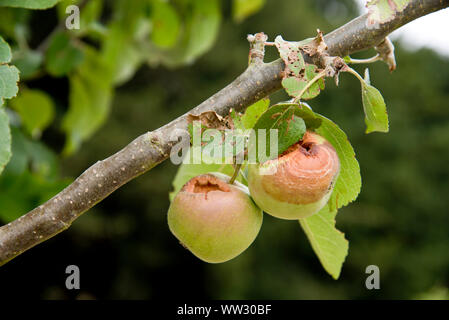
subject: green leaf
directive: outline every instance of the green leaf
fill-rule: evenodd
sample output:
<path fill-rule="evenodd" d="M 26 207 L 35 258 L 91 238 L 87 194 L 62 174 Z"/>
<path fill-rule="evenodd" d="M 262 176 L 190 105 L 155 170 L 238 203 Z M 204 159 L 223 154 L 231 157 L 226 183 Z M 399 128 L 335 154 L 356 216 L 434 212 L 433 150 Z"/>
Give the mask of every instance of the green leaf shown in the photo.
<path fill-rule="evenodd" d="M 16 15 L 18 10 L 13 8 L 2 8 L 0 11 L 0 32 L 3 36 L 8 37 L 10 38 L 15 37 Z"/>
<path fill-rule="evenodd" d="M 99 19 L 100 19 L 103 7 L 103 0 L 88 0 L 85 4 L 81 9 L 80 14 L 80 29 L 78 30 L 74 29 L 69 32 L 75 32 L 75 33 L 90 36 L 88 33 L 93 24 Z M 67 7 L 71 5 L 79 5 L 82 0 L 63 0 L 57 5 L 58 16 L 61 21 L 65 21 L 68 16 L 66 12 Z"/>
<path fill-rule="evenodd" d="M 123 29 L 119 23 L 114 23 L 109 26 L 108 35 L 104 43 L 104 46 L 101 54 L 104 62 L 109 69 L 109 75 L 112 79 L 114 84 L 118 85 L 123 83 L 131 78 L 141 63 L 143 58 L 141 54 L 133 40 L 125 29 Z"/>
<path fill-rule="evenodd" d="M 245 128 L 245 127 L 242 120 L 242 116 L 236 112 L 235 111 L 233 108 L 230 113 L 230 116 L 232 120 L 234 127 L 235 130 L 239 129 L 244 130 Z"/>
<path fill-rule="evenodd" d="M 155 46 L 148 48 L 147 58 L 150 65 L 154 65 L 158 63 L 162 63 L 170 67 L 176 67 L 185 64 L 193 63 L 192 62 L 211 48 L 217 36 L 221 20 L 220 0 L 192 0 L 185 3 L 184 11 L 186 14 L 184 18 L 184 28 L 180 39 L 177 45 L 169 50 L 163 50 Z"/>
<path fill-rule="evenodd" d="M 24 214 L 50 199 L 66 187 L 67 187 L 70 181 L 66 180 L 47 180 L 40 176 L 31 173 L 27 170 L 20 176 L 9 176 L 4 175 L 0 180 L 0 187 L 2 191 L 0 194 L 0 222 L 8 223 L 19 218 Z"/>
<path fill-rule="evenodd" d="M 297 114 L 303 117 L 307 125 L 311 124 L 315 127 L 314 131 L 324 137 L 335 149 L 338 155 L 340 162 L 340 172 L 335 185 L 334 190 L 328 203 L 319 213 L 308 218 L 300 220 L 300 223 L 325 270 L 335 279 L 339 277 L 341 268 L 348 251 L 348 242 L 342 233 L 335 228 L 335 219 L 338 209 L 346 205 L 355 200 L 360 192 L 361 184 L 360 167 L 356 159 L 354 150 L 349 142 L 345 133 L 333 122 L 325 117 L 314 112 L 306 106 L 302 104 L 302 108 L 298 108 Z M 318 127 L 318 122 L 316 120 L 321 121 Z"/>
<path fill-rule="evenodd" d="M 33 173 L 38 175 L 48 180 L 59 180 L 59 163 L 58 158 L 55 153 L 51 150 L 44 144 L 40 142 L 36 141 L 27 140 L 26 146 L 26 150 L 29 163 L 29 168 Z"/>
<path fill-rule="evenodd" d="M 82 142 L 90 137 L 104 122 L 109 112 L 113 92 L 109 69 L 105 64 L 98 52 L 93 49 L 86 47 L 84 63 L 77 68 L 77 72 L 70 76 L 69 109 L 63 120 L 62 126 L 67 135 L 67 141 L 63 152 L 67 155 L 72 153 L 80 146 Z"/>
<path fill-rule="evenodd" d="M 85 28 L 90 28 L 92 24 L 93 24 L 98 20 L 101 18 L 102 10 L 103 12 L 104 1 L 102 0 L 89 0 L 80 13 L 80 31 L 83 32 Z"/>
<path fill-rule="evenodd" d="M 299 221 L 314 251 L 318 257 L 323 267 L 334 279 L 338 279 L 341 271 L 341 269 L 348 252 L 349 243 L 345 238 L 343 233 L 335 228 L 335 219 L 337 211 L 331 211 L 327 204 L 320 212 L 308 218 L 302 219 Z"/>
<path fill-rule="evenodd" d="M 326 139 L 335 149 L 338 155 L 340 162 L 340 173 L 335 185 L 333 193 L 329 201 L 331 210 L 337 209 L 348 204 L 356 199 L 361 189 L 361 182 L 360 167 L 355 155 L 355 153 L 346 135 L 335 123 L 323 116 L 316 113 L 315 114 L 322 122 L 319 128 L 315 129 L 315 131 Z"/>
<path fill-rule="evenodd" d="M 227 175 L 232 176 L 234 172 L 234 167 L 230 164 L 208 164 L 204 163 L 198 164 L 192 164 L 194 155 L 189 152 L 186 156 L 187 159 L 191 159 L 191 164 L 181 164 L 175 177 L 173 181 L 173 191 L 168 194 L 171 202 L 175 196 L 184 185 L 187 182 L 194 177 L 203 174 L 213 172 L 220 172 Z M 241 177 L 236 180 L 242 182 Z"/>
<path fill-rule="evenodd" d="M 19 176 L 27 170 L 49 179 L 57 179 L 59 176 L 59 164 L 58 159 L 54 152 L 52 151 L 41 142 L 29 139 L 20 129 L 12 126 L 11 128 L 12 144 L 12 157 L 5 170 L 3 175 L 8 175 Z"/>
<path fill-rule="evenodd" d="M 257 12 L 265 5 L 266 0 L 233 0 L 233 17 L 235 21 L 240 22 Z"/>
<path fill-rule="evenodd" d="M 18 89 L 17 83 L 19 80 L 19 71 L 16 67 L 7 65 L 11 60 L 12 55 L 11 50 L 9 46 L 0 35 L 0 108 L 3 104 L 3 100 L 12 98 L 17 95 Z"/>
<path fill-rule="evenodd" d="M 19 80 L 19 70 L 14 66 L 0 65 L 0 106 L 3 105 L 3 99 L 10 99 L 16 96 L 18 91 L 18 87 L 17 83 Z"/>
<path fill-rule="evenodd" d="M 386 105 L 381 93 L 374 87 L 370 83 L 370 79 L 369 70 L 365 68 L 365 80 L 353 69 L 349 68 L 349 72 L 359 79 L 361 84 L 362 98 L 363 107 L 365 115 L 366 133 L 377 132 L 389 132 L 389 123 Z"/>
<path fill-rule="evenodd" d="M 61 1 L 62 0 L 0 0 L 0 6 L 18 7 L 30 9 L 45 9 L 50 8 L 57 4 L 57 3 Z"/>
<path fill-rule="evenodd" d="M 11 60 L 11 50 L 9 46 L 5 40 L 0 36 L 0 64 L 5 63 L 9 63 Z"/>
<path fill-rule="evenodd" d="M 174 46 L 177 42 L 179 34 L 180 28 L 180 21 L 178 15 L 171 4 L 160 0 L 152 1 L 152 12 L 151 17 L 153 28 L 151 34 L 151 40 L 158 46 L 162 48 L 170 48 Z"/>
<path fill-rule="evenodd" d="M 25 135 L 21 131 L 21 130 L 13 126 L 10 126 L 12 142 L 11 145 L 12 156 L 7 166 L 6 165 L 5 173 L 16 175 L 20 175 L 27 169 L 28 165 L 28 157 L 27 148 L 28 140 Z"/>
<path fill-rule="evenodd" d="M 282 153 L 292 145 L 300 140 L 303 136 L 306 130 L 306 125 L 303 119 L 299 117 L 295 114 L 295 110 L 299 105 L 285 104 L 278 104 L 273 106 L 263 113 L 258 120 L 254 127 L 256 134 L 258 129 L 263 129 L 267 130 L 266 135 L 266 150 L 267 154 L 271 154 L 270 151 L 271 140 L 269 130 L 272 129 L 278 130 L 278 152 L 276 156 Z M 256 135 L 257 139 L 250 141 L 258 146 L 258 136 Z"/>
<path fill-rule="evenodd" d="M 364 84 L 362 81 L 362 99 L 364 111 L 365 113 L 366 133 L 377 132 L 389 132 L 389 124 L 387 111 L 385 102 L 380 92 L 376 88 L 365 82 Z"/>
<path fill-rule="evenodd" d="M 295 114 L 303 119 L 306 124 L 307 131 L 308 130 L 315 130 L 320 127 L 323 121 L 322 120 L 318 115 L 314 113 L 310 107 L 305 103 L 304 102 L 300 105 L 293 103 L 282 103 L 280 104 L 291 105 L 295 107 Z"/>
<path fill-rule="evenodd" d="M 82 49 L 77 46 L 72 40 L 68 34 L 64 32 L 60 32 L 52 37 L 52 39 L 46 54 L 46 68 L 49 73 L 50 74 L 56 77 L 64 76 L 70 72 L 75 68 L 82 63 L 84 56 Z"/>
<path fill-rule="evenodd" d="M 119 23 L 124 32 L 128 34 L 128 36 L 135 36 L 139 29 L 142 22 L 147 22 L 148 13 L 149 9 L 149 4 L 155 0 L 146 1 L 114 0 L 112 4 L 114 12 L 113 20 L 112 24 Z"/>
<path fill-rule="evenodd" d="M 289 95 L 293 97 L 299 96 L 302 91 L 307 85 L 318 73 L 315 65 L 306 65 L 305 70 L 304 77 L 300 78 L 296 77 L 288 77 L 283 79 L 282 84 L 284 88 Z M 324 80 L 325 79 L 321 78 L 310 86 L 304 93 L 301 98 L 305 100 L 312 99 L 319 95 L 321 90 L 324 89 Z"/>
<path fill-rule="evenodd" d="M 302 92 L 306 87 L 319 73 L 315 65 L 305 63 L 303 56 L 303 47 L 316 39 L 307 39 L 300 42 L 294 42 L 286 41 L 279 35 L 275 40 L 275 44 L 285 64 L 284 77 L 282 81 L 282 84 L 287 93 L 291 96 L 295 98 L 302 94 L 301 99 L 312 99 L 317 96 L 324 87 L 324 78 L 317 79 L 303 94 Z"/>
<path fill-rule="evenodd" d="M 190 21 L 189 22 L 189 38 L 186 51 L 187 62 L 191 62 L 199 56 L 211 48 L 217 36 L 221 19 L 220 2 L 219 0 L 193 0 L 193 13 Z"/>
<path fill-rule="evenodd" d="M 67 179 L 60 180 L 59 175 L 59 164 L 58 159 L 54 152 L 49 149 L 42 143 L 28 139 L 19 129 L 11 126 L 12 142 L 12 149 L 13 155 L 5 170 L 0 178 L 0 217 L 0 221 L 7 223 L 18 218 L 25 213 L 45 202 L 59 192 L 71 182 Z"/>
<path fill-rule="evenodd" d="M 320 91 L 324 89 L 325 87 L 324 79 L 322 78 L 321 78 L 315 82 L 304 94 L 302 98 L 305 99 L 311 99 L 319 95 Z M 313 80 L 319 73 L 316 66 L 311 64 L 307 64 L 305 70 L 305 79 L 309 82 Z"/>
<path fill-rule="evenodd" d="M 19 96 L 11 101 L 10 105 L 18 112 L 22 120 L 22 122 L 27 131 L 33 136 L 39 136 L 44 129 L 53 121 L 54 115 L 54 105 L 50 96 L 44 92 L 39 90 L 21 90 Z"/>
<path fill-rule="evenodd" d="M 103 46 L 101 51 L 102 59 L 109 69 L 109 74 L 112 78 L 113 84 L 119 85 L 130 79 L 143 62 L 145 57 L 144 54 L 148 54 L 148 50 L 152 50 L 157 47 L 149 49 L 148 33 L 151 27 L 148 18 L 148 13 L 149 1 L 140 1 L 118 0 L 113 2 L 113 8 L 115 13 L 112 20 L 106 27 L 102 38 L 103 42 Z"/>
<path fill-rule="evenodd" d="M 5 166 L 9 161 L 11 157 L 11 137 L 9 125 L 9 120 L 4 108 L 4 107 L 0 106 L 0 174 L 1 174 Z"/>
<path fill-rule="evenodd" d="M 247 108 L 241 119 L 244 127 L 247 129 L 249 129 L 253 128 L 259 118 L 268 108 L 270 104 L 270 100 L 268 98 L 264 98 L 255 103 Z"/>
<path fill-rule="evenodd" d="M 26 50 L 15 56 L 12 63 L 19 69 L 21 78 L 23 80 L 25 80 L 35 76 L 41 66 L 43 61 L 43 54 L 37 51 Z"/>
<path fill-rule="evenodd" d="M 123 56 L 128 57 L 124 60 L 122 59 L 118 61 L 117 67 L 114 79 L 114 85 L 120 85 L 126 82 L 132 78 L 138 69 L 142 65 L 143 57 L 137 45 L 133 44 L 134 43 L 130 43 L 124 47 L 122 52 Z"/>

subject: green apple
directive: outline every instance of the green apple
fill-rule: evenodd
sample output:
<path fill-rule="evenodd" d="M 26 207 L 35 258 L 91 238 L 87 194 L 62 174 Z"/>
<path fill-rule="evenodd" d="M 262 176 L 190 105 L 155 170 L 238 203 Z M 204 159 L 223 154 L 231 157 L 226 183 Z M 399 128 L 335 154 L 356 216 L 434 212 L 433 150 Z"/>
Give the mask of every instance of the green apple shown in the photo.
<path fill-rule="evenodd" d="M 206 174 L 195 177 L 187 182 L 173 200 L 168 211 L 168 224 L 171 231 L 179 241 L 197 257 L 209 263 L 219 263 L 227 261 L 237 256 L 249 247 L 256 237 L 262 225 L 263 213 L 261 209 L 256 206 L 249 195 L 247 187 L 237 182 L 231 185 L 228 176 L 217 174 Z"/>

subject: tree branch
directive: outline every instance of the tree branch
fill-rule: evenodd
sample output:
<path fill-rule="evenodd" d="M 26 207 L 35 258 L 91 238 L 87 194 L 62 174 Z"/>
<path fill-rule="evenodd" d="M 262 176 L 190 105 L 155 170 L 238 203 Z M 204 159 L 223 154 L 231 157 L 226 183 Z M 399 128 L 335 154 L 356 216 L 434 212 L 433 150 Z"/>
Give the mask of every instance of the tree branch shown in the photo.
<path fill-rule="evenodd" d="M 170 136 L 177 129 L 187 130 L 187 115 L 191 113 L 197 115 L 206 111 L 214 111 L 222 116 L 226 116 L 231 108 L 243 112 L 246 107 L 281 88 L 282 72 L 285 64 L 280 59 L 267 64 L 263 63 L 251 64 L 246 71 L 229 85 L 187 113 L 158 129 L 144 134 L 133 141 L 123 149 L 105 160 L 99 161 L 88 169 L 70 185 L 50 200 L 16 220 L 0 228 L 0 266 L 23 252 L 67 229 L 75 219 L 127 182 L 148 171 L 168 158 L 172 147 L 178 141 L 170 141 Z M 390 32 L 419 17 L 444 8 L 449 7 L 449 0 L 412 0 L 408 7 L 392 20 L 375 28 L 367 28 L 367 14 L 359 17 L 325 36 L 324 40 L 328 46 L 328 51 L 331 56 L 342 56 L 373 47 L 381 42 Z"/>

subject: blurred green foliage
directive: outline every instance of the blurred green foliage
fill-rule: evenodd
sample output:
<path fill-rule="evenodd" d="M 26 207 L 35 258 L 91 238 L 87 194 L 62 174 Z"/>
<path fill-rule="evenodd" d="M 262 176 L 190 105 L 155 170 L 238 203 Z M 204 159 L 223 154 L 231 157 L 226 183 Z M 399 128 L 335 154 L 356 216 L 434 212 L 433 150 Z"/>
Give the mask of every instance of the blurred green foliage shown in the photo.
<path fill-rule="evenodd" d="M 324 273 L 298 223 L 279 220 L 265 215 L 261 233 L 251 247 L 239 257 L 225 264 L 211 265 L 201 262 L 179 245 L 167 228 L 168 193 L 177 168 L 167 161 L 120 189 L 75 222 L 70 229 L 3 266 L 0 271 L 1 296 L 22 298 L 76 298 L 78 293 L 68 292 L 64 288 L 65 266 L 79 264 L 83 274 L 81 295 L 97 298 L 168 298 L 337 299 L 446 298 L 449 285 L 449 217 L 448 213 L 449 173 L 449 61 L 428 49 L 410 53 L 399 46 L 396 51 L 398 68 L 393 74 L 381 63 L 370 66 L 372 83 L 383 93 L 389 111 L 390 133 L 366 135 L 359 82 L 349 75 L 341 75 L 339 88 L 328 80 L 326 88 L 311 104 L 314 110 L 335 121 L 347 134 L 356 152 L 362 171 L 363 187 L 358 200 L 338 212 L 337 228 L 345 233 L 350 242 L 349 253 L 338 282 Z M 280 33 L 285 39 L 303 39 L 315 35 L 317 26 L 326 33 L 357 15 L 355 3 L 348 0 L 267 1 L 262 10 L 240 23 L 230 1 L 173 0 L 173 10 L 157 9 L 158 1 L 90 1 L 82 10 L 81 17 L 86 21 L 67 45 L 48 45 L 48 51 L 38 48 L 64 14 L 61 8 L 39 12 L 0 7 L 0 33 L 12 48 L 12 63 L 22 71 L 19 97 L 28 90 L 42 90 L 54 100 L 53 123 L 38 126 L 42 134 L 31 135 L 12 100 L 7 100 L 6 109 L 11 127 L 13 157 L 0 178 L 0 217 L 6 223 L 48 199 L 68 183 L 67 177 L 76 177 L 92 164 L 116 152 L 140 134 L 159 127 L 185 112 L 225 86 L 245 69 L 248 53 L 247 34 L 263 31 L 272 39 Z M 51 47 L 62 48 L 64 75 L 52 74 L 46 60 Z M 380 267 L 381 291 L 365 289 L 365 267 L 372 264 Z M 151 31 L 165 28 L 170 37 L 162 39 Z M 77 54 L 63 51 L 82 47 L 82 62 Z M 288 97 L 280 92 L 272 96 L 273 103 Z M 277 52 L 268 48 L 266 61 L 276 58 Z M 172 24 L 155 23 L 159 14 L 161 20 L 179 21 Z M 367 52 L 353 57 L 368 57 L 374 52 Z"/>
<path fill-rule="evenodd" d="M 3 108 L 3 99 L 13 99 L 5 104 L 13 128 L 24 132 L 34 140 L 39 140 L 43 131 L 51 124 L 66 135 L 62 156 L 70 156 L 103 125 L 109 115 L 116 87 L 129 81 L 142 65 L 176 67 L 191 63 L 211 48 L 217 37 L 222 15 L 221 0 L 175 0 L 171 1 L 157 0 L 134 1 L 122 0 L 115 1 L 97 0 L 86 1 L 78 0 L 37 0 L 32 4 L 25 2 L 0 1 L 0 68 L 0 127 L 3 135 L 0 146 L 0 164 L 2 171 L 10 158 L 11 138 L 8 119 Z M 62 78 L 69 81 L 60 97 L 51 96 L 42 90 L 29 89 L 24 86 L 45 81 L 45 77 Z M 35 23 L 40 26 L 45 17 L 41 14 L 26 9 L 43 9 L 57 5 L 49 11 L 55 21 L 54 30 L 40 34 L 35 32 Z M 79 29 L 65 29 L 68 17 L 76 12 L 67 9 L 71 5 L 79 5 Z M 0 208 L 0 219 L 7 221 L 19 217 L 23 212 L 22 207 L 13 210 Z M 246 4 L 235 3 L 236 11 L 240 18 L 249 16 L 256 8 L 249 10 L 245 7 L 252 2 L 248 0 Z M 15 66 L 20 70 L 22 90 L 18 93 L 18 72 Z M 56 87 L 65 87 L 61 81 Z"/>

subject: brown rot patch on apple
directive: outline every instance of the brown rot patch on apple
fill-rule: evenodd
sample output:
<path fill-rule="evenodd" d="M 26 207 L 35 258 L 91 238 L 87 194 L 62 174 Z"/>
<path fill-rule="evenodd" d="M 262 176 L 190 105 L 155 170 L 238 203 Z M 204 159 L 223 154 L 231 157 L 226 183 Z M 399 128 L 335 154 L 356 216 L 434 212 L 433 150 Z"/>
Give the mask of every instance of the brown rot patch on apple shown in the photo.
<path fill-rule="evenodd" d="M 207 196 L 208 193 L 212 191 L 230 192 L 230 189 L 226 182 L 219 179 L 213 175 L 207 174 L 205 175 L 201 175 L 196 177 L 192 179 L 183 186 L 182 191 L 186 192 L 197 193 L 203 193 Z"/>
<path fill-rule="evenodd" d="M 339 170 L 339 163 L 337 154 L 333 147 L 321 137 L 314 133 L 308 131 L 300 141 L 292 146 L 278 158 L 277 171 L 274 175 L 267 175 L 262 178 L 262 184 L 265 191 L 282 201 L 297 204 L 306 204 L 315 202 L 322 198 L 329 190 L 331 185 Z"/>
<path fill-rule="evenodd" d="M 327 202 L 339 173 L 340 165 L 337 153 L 330 143 L 316 133 L 307 131 L 302 139 L 290 147 L 276 159 L 268 161 L 260 165 L 253 166 L 249 170 L 249 189 L 254 200 L 264 211 L 280 218 L 291 219 L 303 218 L 318 212 Z M 272 174 L 262 174 L 260 168 L 275 168 Z"/>

